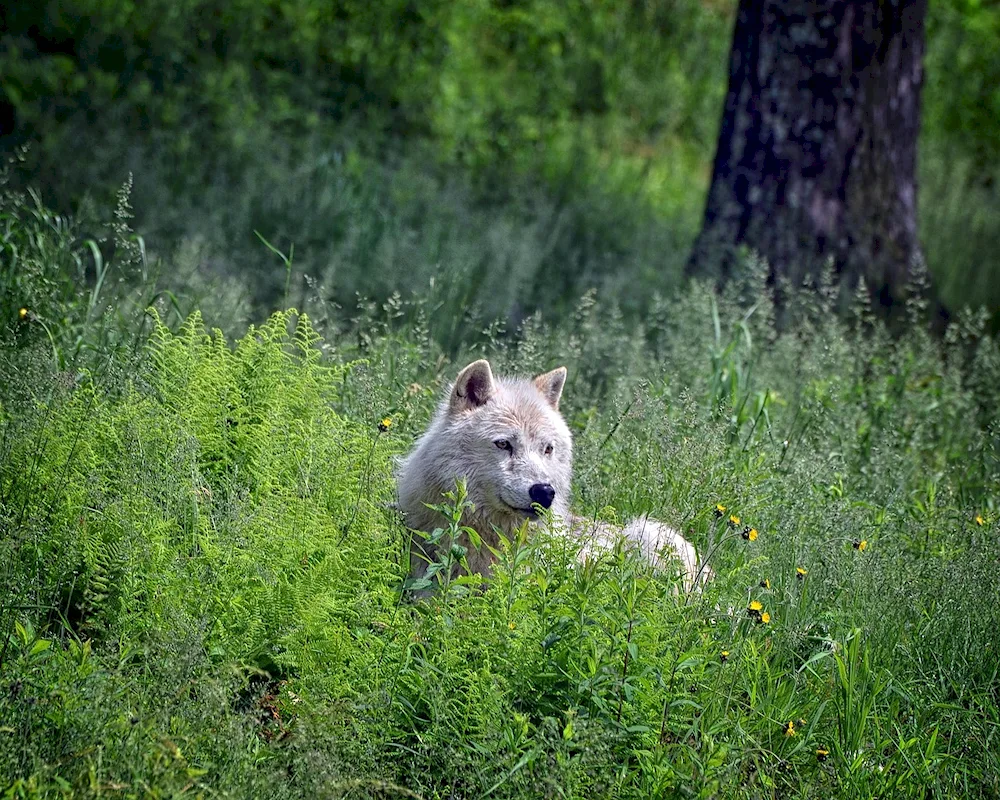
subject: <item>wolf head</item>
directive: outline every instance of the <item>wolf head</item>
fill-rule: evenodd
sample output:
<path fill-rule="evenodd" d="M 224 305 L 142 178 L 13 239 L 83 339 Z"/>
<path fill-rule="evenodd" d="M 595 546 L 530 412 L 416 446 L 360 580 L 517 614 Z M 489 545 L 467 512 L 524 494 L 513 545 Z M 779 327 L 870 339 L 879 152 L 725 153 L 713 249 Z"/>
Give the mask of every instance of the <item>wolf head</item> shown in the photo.
<path fill-rule="evenodd" d="M 425 503 L 440 503 L 441 493 L 453 489 L 458 478 L 466 480 L 469 500 L 476 505 L 475 517 L 485 536 L 493 526 L 510 532 L 525 520 L 537 518 L 540 509 L 550 509 L 558 516 L 568 515 L 572 460 L 571 434 L 557 408 L 568 372 L 562 367 L 529 379 L 496 378 L 486 359 L 469 364 L 459 373 L 426 433 L 400 465 L 398 476 L 400 506 L 410 527 L 429 530 L 441 523 L 430 518 Z"/>

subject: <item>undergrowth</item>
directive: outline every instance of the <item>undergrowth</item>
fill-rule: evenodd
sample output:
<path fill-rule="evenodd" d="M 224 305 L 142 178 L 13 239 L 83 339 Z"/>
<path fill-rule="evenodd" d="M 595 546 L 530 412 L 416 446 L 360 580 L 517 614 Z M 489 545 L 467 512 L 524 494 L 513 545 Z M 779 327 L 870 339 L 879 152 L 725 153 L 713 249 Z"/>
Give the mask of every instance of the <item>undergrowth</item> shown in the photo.
<path fill-rule="evenodd" d="M 1000 352 L 980 313 L 960 314 L 940 339 L 924 332 L 924 307 L 914 298 L 907 335 L 891 336 L 859 297 L 849 318 L 835 315 L 838 287 L 793 293 L 779 329 L 757 264 L 721 294 L 695 283 L 670 298 L 651 298 L 648 317 L 636 325 L 591 293 L 561 320 L 531 316 L 514 332 L 488 326 L 453 354 L 431 332 L 434 296 L 363 306 L 355 320 L 311 297 L 303 314 L 282 311 L 233 341 L 167 302 L 141 275 L 105 298 L 114 309 L 139 286 L 155 307 L 118 326 L 87 311 L 96 276 L 58 284 L 73 267 L 78 239 L 26 235 L 51 225 L 25 206 L 6 207 L 6 240 L 65 291 L 60 319 L 6 270 L 3 302 L 35 314 L 4 316 L 3 355 L 10 379 L 0 394 L 0 790 L 4 797 L 706 797 L 995 797 L 999 791 L 997 645 L 1000 542 Z M 717 575 L 701 596 L 678 598 L 671 581 L 620 549 L 582 567 L 559 531 L 529 531 L 505 545 L 495 577 L 482 589 L 461 582 L 419 604 L 402 599 L 409 534 L 393 510 L 392 461 L 421 433 L 444 387 L 466 360 L 486 354 L 498 372 L 531 373 L 566 363 L 570 375 L 563 403 L 576 443 L 575 505 L 579 512 L 615 522 L 647 512 L 678 527 L 695 542 Z M 95 346 L 69 351 L 73 330 Z M 98 330 L 132 332 L 128 338 L 95 338 Z"/>

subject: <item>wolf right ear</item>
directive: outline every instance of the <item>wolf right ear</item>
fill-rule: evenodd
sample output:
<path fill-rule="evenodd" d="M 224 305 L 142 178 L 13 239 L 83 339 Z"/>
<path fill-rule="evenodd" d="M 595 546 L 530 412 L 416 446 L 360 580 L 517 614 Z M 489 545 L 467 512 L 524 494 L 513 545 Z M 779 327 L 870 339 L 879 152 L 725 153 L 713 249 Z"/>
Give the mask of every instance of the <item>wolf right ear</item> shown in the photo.
<path fill-rule="evenodd" d="M 449 403 L 449 411 L 455 413 L 479 407 L 486 403 L 495 392 L 495 384 L 493 374 L 488 361 L 484 359 L 473 362 L 466 367 L 459 373 L 452 390 Z"/>
<path fill-rule="evenodd" d="M 536 376 L 533 380 L 536 387 L 548 401 L 553 408 L 558 410 L 560 399 L 567 376 L 567 371 L 566 367 L 560 367 L 549 372 Z"/>

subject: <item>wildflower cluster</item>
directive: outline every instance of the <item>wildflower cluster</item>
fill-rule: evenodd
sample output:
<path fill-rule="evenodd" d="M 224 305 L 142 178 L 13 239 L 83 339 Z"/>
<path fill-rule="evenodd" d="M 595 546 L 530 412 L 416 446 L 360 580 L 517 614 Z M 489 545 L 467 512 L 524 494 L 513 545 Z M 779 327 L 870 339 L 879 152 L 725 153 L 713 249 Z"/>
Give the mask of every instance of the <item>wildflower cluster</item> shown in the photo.
<path fill-rule="evenodd" d="M 740 534 L 745 542 L 756 542 L 760 533 L 756 528 L 751 525 L 744 525 L 738 514 L 730 514 L 726 521 L 729 525 L 729 527 L 738 530 L 742 524 L 743 528 Z M 716 519 L 722 519 L 726 514 L 727 508 L 721 503 L 716 503 L 715 507 L 712 511 Z"/>
<path fill-rule="evenodd" d="M 770 614 L 764 610 L 761 602 L 757 600 L 752 600 L 747 607 L 748 616 L 759 624 L 769 624 L 771 620 Z"/>
<path fill-rule="evenodd" d="M 759 535 L 759 531 L 750 525 L 744 525 L 740 517 L 735 514 L 729 514 L 727 521 L 728 525 L 734 529 L 738 529 L 743 525 L 741 537 L 746 541 L 755 542 Z M 716 519 L 721 519 L 726 515 L 727 507 L 721 503 L 717 503 L 713 509 L 713 513 Z"/>

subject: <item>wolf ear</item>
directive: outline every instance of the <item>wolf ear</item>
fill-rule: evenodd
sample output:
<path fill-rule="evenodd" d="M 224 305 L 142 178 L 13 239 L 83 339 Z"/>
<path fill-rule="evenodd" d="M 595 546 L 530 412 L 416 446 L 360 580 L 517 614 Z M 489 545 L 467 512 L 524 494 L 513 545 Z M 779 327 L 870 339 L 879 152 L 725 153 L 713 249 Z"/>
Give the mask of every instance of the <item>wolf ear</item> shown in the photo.
<path fill-rule="evenodd" d="M 485 360 L 478 360 L 465 367 L 459 374 L 452 389 L 449 405 L 449 410 L 454 413 L 478 407 L 486 403 L 495 392 L 495 383 L 489 362 Z"/>
<path fill-rule="evenodd" d="M 558 410 L 559 403 L 564 385 L 567 377 L 567 369 L 563 366 L 549 372 L 536 376 L 533 380 L 536 387 L 548 401 L 553 408 Z"/>

